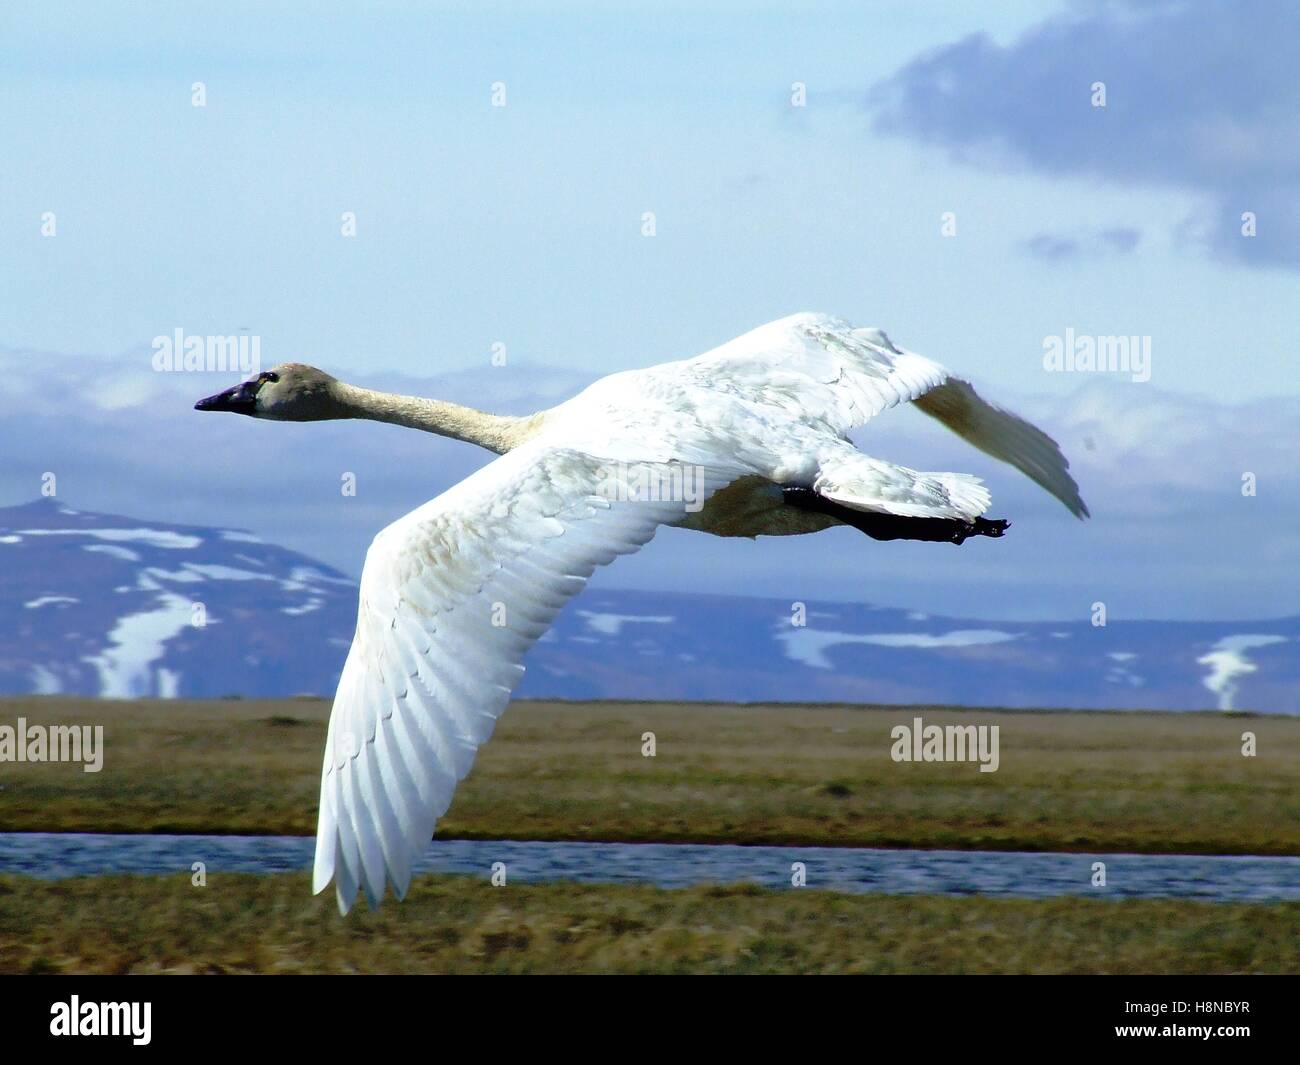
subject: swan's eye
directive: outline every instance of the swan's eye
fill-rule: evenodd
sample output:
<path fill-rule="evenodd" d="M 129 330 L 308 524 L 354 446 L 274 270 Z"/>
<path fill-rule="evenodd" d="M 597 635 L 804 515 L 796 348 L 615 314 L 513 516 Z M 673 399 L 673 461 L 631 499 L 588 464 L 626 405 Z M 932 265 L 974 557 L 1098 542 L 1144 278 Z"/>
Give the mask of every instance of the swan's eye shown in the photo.
<path fill-rule="evenodd" d="M 270 382 L 274 383 L 279 381 L 279 375 L 273 372 L 265 372 L 260 375 L 259 380 L 261 383 Z"/>

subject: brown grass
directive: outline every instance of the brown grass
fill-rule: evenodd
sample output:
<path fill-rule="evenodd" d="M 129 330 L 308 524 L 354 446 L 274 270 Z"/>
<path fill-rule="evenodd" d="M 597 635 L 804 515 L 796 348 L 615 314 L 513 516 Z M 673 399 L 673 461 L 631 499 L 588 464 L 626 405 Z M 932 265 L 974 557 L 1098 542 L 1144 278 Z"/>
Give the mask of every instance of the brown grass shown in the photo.
<path fill-rule="evenodd" d="M 1300 903 L 1248 904 L 1145 900 L 1027 900 L 846 895 L 808 890 L 768 891 L 753 887 L 696 888 L 670 891 L 644 887 L 559 884 L 493 887 L 484 880 L 455 877 L 418 877 L 406 902 L 340 919 L 329 896 L 312 897 L 304 874 L 244 875 L 211 876 L 206 887 L 192 887 L 187 876 L 83 878 L 54 882 L 0 876 L 0 973 L 509 973 L 542 972 L 645 973 L 1276 973 L 1300 971 Z"/>
<path fill-rule="evenodd" d="M 437 831 L 440 837 L 704 842 L 1202 853 L 1300 854 L 1300 719 L 1213 714 L 1021 712 L 941 709 L 524 702 L 509 709 Z M 31 723 L 103 723 L 107 735 L 104 770 L 90 775 L 73 765 L 0 764 L 0 830 L 310 834 L 314 831 L 320 762 L 329 703 L 319 700 L 184 702 L 107 702 L 53 698 L 0 700 L 0 725 L 24 715 Z M 916 715 L 931 723 L 999 724 L 1002 768 L 986 775 L 971 764 L 896 764 L 889 758 L 891 727 Z M 1241 756 L 1241 734 L 1257 733 L 1258 757 Z M 657 757 L 641 757 L 641 736 L 656 733 Z"/>

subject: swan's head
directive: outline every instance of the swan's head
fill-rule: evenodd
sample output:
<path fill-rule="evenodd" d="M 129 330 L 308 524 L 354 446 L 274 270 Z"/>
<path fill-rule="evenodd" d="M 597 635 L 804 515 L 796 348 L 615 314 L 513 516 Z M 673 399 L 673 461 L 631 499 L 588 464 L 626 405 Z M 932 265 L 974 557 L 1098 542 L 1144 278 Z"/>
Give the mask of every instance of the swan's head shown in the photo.
<path fill-rule="evenodd" d="M 284 363 L 276 366 L 236 386 L 198 401 L 195 410 L 232 412 L 265 419 L 292 421 L 326 420 L 340 416 L 332 394 L 337 380 L 315 367 L 298 363 Z"/>

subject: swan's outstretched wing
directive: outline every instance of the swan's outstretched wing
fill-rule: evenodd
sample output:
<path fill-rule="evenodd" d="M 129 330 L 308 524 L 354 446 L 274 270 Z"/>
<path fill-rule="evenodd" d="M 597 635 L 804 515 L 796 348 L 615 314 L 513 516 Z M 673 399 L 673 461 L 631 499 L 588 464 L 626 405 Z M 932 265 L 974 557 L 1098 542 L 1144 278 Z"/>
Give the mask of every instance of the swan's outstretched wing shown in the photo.
<path fill-rule="evenodd" d="M 374 907 L 389 880 L 400 898 L 409 886 L 412 860 L 424 850 L 460 779 L 466 775 L 523 673 L 523 653 L 544 633 L 565 601 L 583 587 L 594 568 L 647 543 L 660 524 L 681 520 L 689 504 L 658 499 L 665 494 L 701 498 L 731 477 L 715 470 L 683 486 L 681 467 L 612 467 L 581 452 L 526 445 L 498 459 L 382 531 L 369 550 L 363 571 L 356 633 L 342 673 L 331 716 L 322 775 L 314 880 L 317 893 L 334 878 L 340 910 L 347 913 L 361 884 Z M 653 490 L 649 478 L 657 473 L 676 491 Z"/>
<path fill-rule="evenodd" d="M 916 398 L 917 407 L 984 452 L 1018 469 L 1060 501 L 1078 518 L 1089 517 L 1089 511 L 1079 492 L 1078 485 L 1068 471 L 1069 463 L 1053 439 L 1030 423 L 1011 412 L 983 400 L 967 381 L 952 376 L 943 384 Z"/>
<path fill-rule="evenodd" d="M 1014 414 L 984 401 L 967 382 L 955 377 L 940 364 L 895 345 L 880 329 L 854 327 L 845 320 L 822 314 L 802 313 L 768 323 L 696 358 L 661 368 L 691 378 L 698 384 L 827 425 L 841 436 L 888 408 L 909 400 L 979 449 L 1021 470 L 1081 518 L 1089 513 L 1068 470 L 1070 464 L 1050 437 Z"/>

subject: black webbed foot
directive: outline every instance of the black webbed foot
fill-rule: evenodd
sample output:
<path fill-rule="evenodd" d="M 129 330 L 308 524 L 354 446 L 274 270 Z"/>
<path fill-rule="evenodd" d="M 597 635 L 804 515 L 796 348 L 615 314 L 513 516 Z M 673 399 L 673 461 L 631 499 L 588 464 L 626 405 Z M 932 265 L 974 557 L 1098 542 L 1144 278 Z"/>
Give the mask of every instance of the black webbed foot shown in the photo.
<path fill-rule="evenodd" d="M 977 518 L 972 520 L 900 516 L 855 510 L 827 499 L 811 489 L 802 487 L 784 487 L 783 498 L 788 505 L 828 515 L 863 532 L 875 539 L 883 541 L 902 539 L 960 544 L 975 536 L 1000 538 L 1011 524 L 1008 520 Z"/>

